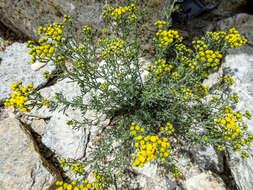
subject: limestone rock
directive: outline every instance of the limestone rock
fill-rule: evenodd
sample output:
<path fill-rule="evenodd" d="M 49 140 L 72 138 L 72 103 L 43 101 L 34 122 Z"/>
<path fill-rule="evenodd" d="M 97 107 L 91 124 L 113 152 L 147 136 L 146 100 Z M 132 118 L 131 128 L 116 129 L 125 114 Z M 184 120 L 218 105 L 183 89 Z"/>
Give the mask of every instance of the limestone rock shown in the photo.
<path fill-rule="evenodd" d="M 68 1 L 70 0 L 32 0 L 34 1 L 26 0 L 2 0 L 0 3 L 0 21 L 17 33 L 22 33 L 30 38 L 34 39 L 38 39 L 37 30 L 39 26 L 45 26 L 53 23 L 54 22 L 61 22 L 64 14 L 71 16 L 74 24 L 75 29 L 79 30 L 85 25 L 89 25 L 96 28 L 103 28 L 104 26 L 102 13 L 105 8 L 110 5 L 118 6 L 120 4 L 124 4 L 125 0 L 113 1 L 89 0 Z M 146 18 L 148 22 L 149 21 L 153 23 L 161 17 L 161 10 L 167 7 L 171 0 L 164 0 L 160 1 L 156 0 L 149 0 L 143 2 L 144 6 L 148 7 L 149 11 Z"/>
<path fill-rule="evenodd" d="M 198 167 L 202 169 L 209 170 L 220 173 L 223 171 L 223 156 L 218 152 L 210 145 L 209 146 L 205 145 L 207 146 L 200 146 L 192 148 L 192 152 L 191 150 L 193 160 L 198 166 Z"/>
<path fill-rule="evenodd" d="M 39 150 L 36 145 L 33 141 L 31 136 L 23 130 L 19 122 L 15 119 L 9 118 L 0 121 L 0 133 L 5 135 L 0 136 L 1 149 L 0 152 L 0 190 L 14 190 L 18 189 L 29 190 L 47 190 L 52 188 L 57 178 L 60 180 L 59 174 L 56 171 L 37 151 Z"/>
<path fill-rule="evenodd" d="M 37 71 L 41 69 L 42 68 L 47 65 L 47 63 L 43 63 L 43 62 L 36 61 L 35 63 L 31 64 L 31 68 L 33 71 Z"/>
<path fill-rule="evenodd" d="M 227 18 L 216 23 L 216 26 L 214 25 L 217 31 L 223 30 L 227 30 L 234 27 L 238 30 L 240 34 L 245 36 L 246 37 L 248 41 L 247 44 L 249 45 L 244 45 L 238 48 L 235 48 L 229 51 L 232 54 L 239 54 L 243 53 L 252 54 L 253 50 L 252 48 L 253 42 L 253 32 L 252 34 L 253 28 L 253 16 L 245 13 L 239 13 L 241 14 L 236 14 L 235 16 Z"/>
<path fill-rule="evenodd" d="M 82 158 L 85 154 L 86 146 L 89 133 L 91 139 L 100 132 L 102 128 L 108 125 L 110 120 L 106 116 L 102 114 L 97 113 L 94 111 L 90 110 L 86 113 L 86 117 L 91 121 L 92 125 L 90 126 L 84 126 L 77 130 L 73 130 L 72 127 L 67 125 L 66 122 L 69 120 L 74 119 L 81 122 L 83 120 L 81 112 L 78 110 L 73 110 L 70 108 L 67 109 L 65 113 L 59 112 L 60 108 L 53 112 L 49 112 L 48 108 L 43 108 L 38 110 L 34 109 L 28 114 L 41 118 L 50 118 L 49 122 L 46 124 L 42 138 L 42 142 L 49 148 L 62 157 L 67 158 L 78 159 Z M 77 83 L 73 83 L 68 79 L 64 79 L 54 85 L 40 90 L 41 95 L 46 98 L 53 100 L 55 95 L 60 92 L 65 96 L 68 101 L 70 101 L 77 96 L 81 94 L 80 89 Z M 89 98 L 88 96 L 85 98 Z"/>
<path fill-rule="evenodd" d="M 9 97 L 11 93 L 11 90 L 10 90 L 12 83 L 17 83 L 15 82 L 22 81 L 23 85 L 27 85 L 31 83 L 33 83 L 35 88 L 42 85 L 46 83 L 46 81 L 43 77 L 42 75 L 44 71 L 49 70 L 47 71 L 51 72 L 55 69 L 53 65 L 48 65 L 42 69 L 38 72 L 32 71 L 31 69 L 31 65 L 29 62 L 31 58 L 31 56 L 27 53 L 28 51 L 24 43 L 18 43 L 16 42 L 6 48 L 6 49 L 3 53 L 1 58 L 2 60 L 0 66 L 0 98 L 0 102 Z"/>
<path fill-rule="evenodd" d="M 204 172 L 199 174 L 197 174 L 186 180 L 185 185 L 187 190 L 226 190 L 226 187 L 223 181 L 219 177 L 215 177 L 209 170 L 208 172 Z"/>
<path fill-rule="evenodd" d="M 225 62 L 224 66 L 233 74 L 234 84 L 231 88 L 233 92 L 238 92 L 239 102 L 236 108 L 237 110 L 242 112 L 243 114 L 245 110 L 249 110 L 253 114 L 253 93 L 252 89 L 253 81 L 253 55 L 241 54 L 235 55 L 228 55 Z M 228 164 L 231 170 L 231 172 L 237 185 L 239 190 L 249 190 L 253 189 L 253 184 L 252 180 L 253 176 L 253 158 L 252 160 L 253 155 L 252 146 L 249 153 L 251 157 L 246 159 L 242 159 L 239 153 L 231 152 L 228 160 Z M 253 130 L 253 121 L 245 119 L 244 120 L 248 126 L 248 129 L 252 134 Z"/>
<path fill-rule="evenodd" d="M 219 83 L 220 83 L 223 78 L 223 71 L 221 67 L 217 72 L 211 73 L 208 77 L 208 79 L 206 79 L 203 81 L 203 85 L 208 87 L 209 88 L 210 88 Z"/>

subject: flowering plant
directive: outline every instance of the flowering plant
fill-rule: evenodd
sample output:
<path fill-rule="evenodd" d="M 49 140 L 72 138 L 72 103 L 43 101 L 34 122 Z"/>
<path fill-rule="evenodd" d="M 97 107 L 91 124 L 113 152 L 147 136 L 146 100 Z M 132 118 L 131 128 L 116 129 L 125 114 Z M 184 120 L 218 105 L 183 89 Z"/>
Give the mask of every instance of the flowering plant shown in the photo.
<path fill-rule="evenodd" d="M 253 139 L 253 135 L 249 133 L 243 119 L 251 119 L 251 114 L 247 111 L 243 113 L 233 111 L 232 107 L 239 101 L 237 93 L 230 95 L 228 89 L 234 82 L 232 77 L 227 75 L 216 85 L 210 88 L 203 85 L 203 81 L 213 72 L 218 70 L 228 49 L 243 45 L 248 41 L 233 28 L 226 32 L 208 32 L 199 40 L 192 42 L 192 48 L 188 47 L 182 43 L 183 39 L 178 31 L 166 28 L 171 27 L 166 21 L 158 21 L 153 24 L 158 28 L 153 41 L 155 54 L 149 64 L 142 65 L 140 60 L 142 31 L 141 26 L 141 15 L 137 8 L 137 2 L 133 1 L 129 6 L 115 8 L 110 6 L 103 12 L 103 17 L 108 24 L 107 28 L 102 30 L 102 36 L 98 39 L 91 27 L 85 26 L 80 40 L 72 34 L 72 19 L 65 14 L 63 23 L 55 23 L 46 28 L 40 27 L 38 33 L 45 36 L 38 41 L 38 45 L 31 41 L 28 42 L 29 52 L 32 56 L 31 63 L 52 61 L 56 66 L 57 72 L 51 76 L 47 71 L 43 76 L 47 78 L 54 77 L 61 79 L 68 78 L 79 85 L 82 93 L 70 103 L 60 92 L 53 100 L 44 99 L 32 86 L 22 87 L 21 83 L 13 84 L 12 89 L 15 93 L 5 102 L 5 106 L 13 106 L 21 111 L 28 111 L 35 106 L 47 106 L 53 111 L 59 106 L 63 106 L 65 111 L 68 107 L 81 110 L 84 117 L 83 121 L 70 120 L 66 123 L 77 129 L 90 123 L 84 114 L 91 109 L 105 114 L 116 121 L 113 127 L 106 128 L 97 143 L 97 147 L 91 155 L 80 163 L 75 163 L 69 159 L 61 161 L 62 167 L 68 168 L 78 175 L 83 176 L 82 180 L 69 183 L 57 182 L 58 189 L 87 189 L 106 189 L 112 184 L 116 185 L 115 178 L 116 174 L 120 177 L 128 167 L 142 167 L 149 162 L 157 162 L 176 177 L 183 175 L 175 166 L 173 156 L 176 152 L 175 146 L 197 144 L 211 144 L 220 152 L 231 148 L 242 153 L 243 158 L 248 157 L 247 148 Z M 89 173 L 85 166 L 90 164 L 89 170 L 94 170 L 95 181 L 90 183 L 87 178 Z M 91 94 L 91 99 L 84 105 L 83 100 L 86 94 Z M 119 146 L 113 146 L 114 142 L 119 142 Z M 108 152 L 112 159 L 108 159 Z"/>

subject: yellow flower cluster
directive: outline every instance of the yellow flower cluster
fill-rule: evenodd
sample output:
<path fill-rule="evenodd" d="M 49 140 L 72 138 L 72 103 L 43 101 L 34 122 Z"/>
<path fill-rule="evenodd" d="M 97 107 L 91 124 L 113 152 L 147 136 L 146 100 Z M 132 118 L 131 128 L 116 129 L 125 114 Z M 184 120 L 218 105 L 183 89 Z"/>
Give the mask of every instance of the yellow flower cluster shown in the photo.
<path fill-rule="evenodd" d="M 171 152 L 170 145 L 167 138 L 163 138 L 161 139 L 157 136 L 149 136 L 143 137 L 141 134 L 140 126 L 137 125 L 133 122 L 131 126 L 130 125 L 131 134 L 135 136 L 134 140 L 135 140 L 134 146 L 140 150 L 131 158 L 135 161 L 131 164 L 135 167 L 144 167 L 145 164 L 153 160 L 157 159 L 158 155 L 160 157 L 162 162 L 166 162 L 166 157 L 168 157 L 170 152 Z M 132 132 L 135 131 L 134 133 Z"/>
<path fill-rule="evenodd" d="M 207 49 L 208 47 L 203 40 L 198 40 L 196 41 L 192 41 L 192 43 L 197 50 L 199 51 L 203 51 Z"/>
<path fill-rule="evenodd" d="M 92 28 L 88 26 L 84 26 L 83 29 L 84 38 L 82 39 L 86 42 L 89 42 L 91 39 L 92 32 Z M 86 46 L 82 45 L 80 46 L 78 51 L 82 53 L 85 53 L 85 47 Z"/>
<path fill-rule="evenodd" d="M 25 87 L 22 86 L 22 82 L 17 82 L 19 83 L 13 83 L 11 87 L 11 90 L 16 92 L 18 93 L 13 93 L 11 94 L 11 98 L 7 99 L 4 103 L 5 106 L 14 106 L 15 109 L 20 109 L 21 112 L 27 112 L 31 111 L 27 108 L 30 106 L 24 104 L 29 100 L 29 94 L 33 92 L 35 89 L 33 88 L 33 84 L 30 84 Z"/>
<path fill-rule="evenodd" d="M 186 54 L 191 53 L 194 52 L 190 49 L 185 46 L 187 45 L 182 44 L 181 42 L 180 44 L 176 44 L 175 46 L 177 51 L 178 50 L 180 54 L 183 54 L 188 53 Z"/>
<path fill-rule="evenodd" d="M 101 89 L 106 90 L 108 89 L 108 83 L 106 82 L 102 83 L 101 82 L 100 87 Z"/>
<path fill-rule="evenodd" d="M 195 61 L 185 56 L 181 56 L 180 61 L 189 67 L 194 70 L 196 70 L 200 67 L 198 67 L 198 63 Z"/>
<path fill-rule="evenodd" d="M 177 80 L 181 77 L 180 76 L 178 72 L 173 72 L 171 76 L 172 79 Z"/>
<path fill-rule="evenodd" d="M 224 77 L 224 82 L 226 82 L 228 86 L 232 86 L 234 83 L 234 79 L 229 75 L 228 75 Z"/>
<path fill-rule="evenodd" d="M 245 145 L 249 146 L 253 139 L 251 134 L 248 135 L 248 139 L 244 133 L 247 129 L 247 126 L 244 124 L 242 124 L 242 114 L 239 112 L 233 112 L 231 107 L 230 107 L 226 105 L 223 110 L 219 111 L 222 113 L 218 116 L 217 114 L 218 118 L 214 123 L 216 125 L 212 130 L 211 134 L 214 135 L 218 136 L 222 136 L 225 140 L 230 141 L 234 144 L 233 145 L 234 150 L 240 151 L 244 145 Z M 221 145 L 217 146 L 217 150 L 221 151 L 225 148 Z M 243 116 L 245 116 L 246 112 Z"/>
<path fill-rule="evenodd" d="M 136 8 L 135 4 L 131 4 L 131 5 L 123 7 L 114 8 L 111 6 L 107 7 L 107 11 L 106 9 L 103 13 L 103 17 L 106 18 L 113 17 L 111 18 L 115 21 L 118 21 L 124 17 L 128 17 L 126 18 L 131 21 L 135 21 L 137 18 L 135 13 L 137 9 Z"/>
<path fill-rule="evenodd" d="M 247 110 L 246 110 L 244 115 L 243 116 L 250 120 L 252 119 L 252 114 Z"/>
<path fill-rule="evenodd" d="M 54 23 L 50 25 L 46 28 L 41 26 L 39 27 L 38 32 L 39 35 L 44 34 L 51 39 L 58 42 L 63 42 L 62 39 L 63 34 L 63 30 L 62 30 L 64 27 L 62 23 L 55 22 L 57 23 Z"/>
<path fill-rule="evenodd" d="M 163 26 L 167 24 L 165 21 L 158 20 L 158 21 L 153 24 L 156 26 L 158 26 L 159 29 L 163 28 Z"/>
<path fill-rule="evenodd" d="M 164 132 L 165 132 L 169 135 L 171 135 L 175 130 L 170 122 L 167 122 L 166 125 L 167 126 L 161 127 L 161 131 Z"/>
<path fill-rule="evenodd" d="M 158 47 L 168 46 L 168 45 L 173 43 L 174 42 L 182 42 L 183 38 L 184 37 L 179 36 L 178 31 L 174 30 L 170 30 L 166 31 L 167 30 L 162 30 L 160 29 L 156 34 L 157 38 L 158 36 L 158 40 L 155 37 L 154 39 L 155 42 L 159 41 L 158 42 Z"/>
<path fill-rule="evenodd" d="M 40 26 L 38 30 L 38 34 L 40 35 L 44 33 L 45 37 L 40 38 L 38 42 L 41 45 L 35 46 L 33 41 L 28 41 L 27 46 L 27 47 L 31 49 L 27 52 L 31 55 L 32 55 L 32 58 L 30 62 L 33 63 L 37 60 L 39 60 L 41 63 L 44 59 L 48 58 L 48 59 L 52 58 L 55 51 L 55 46 L 56 48 L 59 44 L 64 42 L 63 35 L 63 30 L 62 30 L 64 27 L 62 23 L 56 23 L 52 24 L 48 27 L 47 28 Z M 57 43 L 53 43 L 54 40 Z"/>
<path fill-rule="evenodd" d="M 214 70 L 218 70 L 218 63 L 219 65 L 221 58 L 222 60 L 222 54 L 221 54 L 217 51 L 214 52 L 213 50 L 204 50 L 206 51 L 201 51 L 196 55 L 196 59 L 206 63 L 206 66 L 209 67 L 213 68 Z"/>
<path fill-rule="evenodd" d="M 234 92 L 232 96 L 229 97 L 229 100 L 234 101 L 236 103 L 240 102 L 239 101 L 239 98 L 238 93 Z"/>
<path fill-rule="evenodd" d="M 50 100 L 45 99 L 42 101 L 42 105 L 48 107 L 50 107 L 50 104 L 53 102 Z"/>
<path fill-rule="evenodd" d="M 122 55 L 123 52 L 121 51 L 124 47 L 125 43 L 125 41 L 120 39 L 114 38 L 111 40 L 107 38 L 102 42 L 105 44 L 105 49 L 106 50 L 102 51 L 102 55 L 101 55 L 103 59 L 107 59 L 109 55 L 114 55 L 118 56 Z"/>
<path fill-rule="evenodd" d="M 59 64 L 60 64 L 64 63 L 65 59 L 66 58 L 62 55 L 58 55 L 56 58 L 56 62 L 54 63 Z"/>
<path fill-rule="evenodd" d="M 82 164 L 78 162 L 73 164 L 68 161 L 70 160 L 66 161 L 64 158 L 62 161 L 61 159 L 61 166 L 62 168 L 67 167 L 72 171 L 74 172 L 74 174 L 82 175 L 84 172 L 84 168 L 87 166 L 84 164 Z M 68 126 L 70 123 L 68 123 L 69 121 L 67 122 Z M 70 122 L 72 122 L 71 119 Z"/>
<path fill-rule="evenodd" d="M 243 44 L 246 44 L 247 43 L 247 39 L 243 36 L 240 35 L 238 31 L 234 28 L 230 28 L 232 29 L 229 29 L 229 33 L 228 36 L 227 34 L 225 38 L 228 43 L 230 47 L 230 48 L 239 47 Z"/>
<path fill-rule="evenodd" d="M 43 76 L 45 79 L 49 79 L 51 75 L 50 74 L 48 71 L 44 71 L 46 72 L 43 72 Z"/>
<path fill-rule="evenodd" d="M 170 73 L 170 72 L 173 68 L 173 66 L 168 64 L 166 64 L 166 60 L 164 59 L 158 59 L 160 60 L 156 60 L 154 63 L 155 67 L 153 69 L 152 66 L 153 65 L 149 64 L 148 65 L 146 70 L 153 73 L 155 76 L 157 80 L 159 80 L 161 76 L 160 75 L 164 73 Z"/>
<path fill-rule="evenodd" d="M 81 60 L 73 62 L 74 65 L 79 69 L 85 69 L 86 68 L 85 63 L 84 61 Z"/>
<path fill-rule="evenodd" d="M 224 38 L 226 34 L 226 32 L 222 31 L 220 32 L 208 32 L 207 33 L 206 32 L 207 36 L 211 37 L 212 41 L 213 40 L 218 44 L 220 44 Z"/>
<path fill-rule="evenodd" d="M 66 15 L 64 15 L 64 18 L 63 23 L 68 23 L 66 22 L 72 23 L 72 20 L 70 16 Z"/>
<path fill-rule="evenodd" d="M 195 86 L 195 90 L 193 90 L 193 94 L 195 95 L 195 99 L 203 98 L 204 97 L 208 94 L 209 88 L 206 86 L 205 86 L 199 82 L 194 83 L 196 84 Z"/>
<path fill-rule="evenodd" d="M 47 37 L 43 38 L 40 38 L 39 40 L 40 46 L 36 46 L 36 47 L 32 44 L 35 44 L 31 41 L 28 41 L 27 47 L 32 49 L 27 52 L 31 55 L 32 55 L 32 58 L 30 62 L 33 64 L 36 60 L 39 60 L 41 62 L 46 58 L 52 58 L 53 54 L 55 50 L 53 43 L 50 40 L 49 42 Z"/>
<path fill-rule="evenodd" d="M 88 179 L 81 179 L 85 181 L 83 183 L 75 181 L 74 179 L 71 183 L 67 183 L 62 181 L 57 181 L 56 184 L 58 186 L 57 190 L 95 190 L 107 190 L 109 185 L 109 184 L 105 177 L 104 176 L 99 174 L 98 170 L 95 170 L 93 174 L 95 181 L 91 182 L 90 183 Z M 81 169 L 83 170 L 85 166 L 85 164 L 82 164 L 78 162 L 74 165 L 71 165 L 66 162 L 66 160 L 62 160 L 61 162 L 61 166 L 63 167 L 65 166 L 69 167 L 72 171 L 77 171 Z M 82 170 L 82 172 L 80 175 L 84 172 Z"/>
<path fill-rule="evenodd" d="M 186 100 L 190 100 L 193 94 L 193 91 L 190 89 L 185 88 L 185 86 L 183 85 L 181 85 L 180 88 L 183 95 L 183 99 Z"/>

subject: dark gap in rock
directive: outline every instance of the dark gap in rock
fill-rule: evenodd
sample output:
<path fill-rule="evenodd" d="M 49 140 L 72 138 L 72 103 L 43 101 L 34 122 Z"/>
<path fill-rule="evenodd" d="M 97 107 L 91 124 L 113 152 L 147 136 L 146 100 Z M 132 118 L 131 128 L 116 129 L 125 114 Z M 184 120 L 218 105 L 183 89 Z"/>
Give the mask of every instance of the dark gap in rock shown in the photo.
<path fill-rule="evenodd" d="M 19 119 L 20 122 L 25 129 L 30 135 L 33 139 L 33 142 L 35 142 L 37 146 L 38 150 L 36 150 L 48 163 L 54 167 L 54 173 L 59 173 L 61 177 L 64 181 L 69 182 L 71 181 L 65 174 L 64 170 L 63 170 L 59 161 L 58 162 L 59 157 L 51 150 L 42 143 L 42 137 L 31 128 L 31 126 L 23 122 Z M 53 168 L 49 168 L 47 165 L 46 167 L 51 170 Z M 60 180 L 59 178 L 58 180 Z M 36 146 L 35 147 L 36 149 Z"/>
<path fill-rule="evenodd" d="M 226 189 L 229 190 L 239 190 L 239 189 L 235 181 L 229 166 L 228 163 L 227 157 L 226 154 L 223 154 L 223 163 L 224 169 L 222 173 L 220 174 L 218 174 L 222 179 L 224 182 L 226 186 Z"/>
<path fill-rule="evenodd" d="M 30 40 L 30 38 L 21 32 L 16 32 L 12 30 L 7 26 L 4 23 L 0 22 L 0 38 L 1 36 L 3 43 L 2 41 L 2 46 L 4 47 L 0 47 L 0 51 L 4 51 L 6 47 L 10 45 L 15 42 L 18 42 L 23 43 L 29 40 Z"/>

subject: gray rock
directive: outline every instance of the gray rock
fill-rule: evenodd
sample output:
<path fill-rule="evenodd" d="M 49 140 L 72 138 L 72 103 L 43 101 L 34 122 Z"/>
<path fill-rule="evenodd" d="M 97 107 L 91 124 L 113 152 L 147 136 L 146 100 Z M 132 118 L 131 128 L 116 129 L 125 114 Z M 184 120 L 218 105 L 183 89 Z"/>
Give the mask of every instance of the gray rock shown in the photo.
<path fill-rule="evenodd" d="M 215 149 L 210 145 L 208 146 L 201 146 L 195 147 L 191 149 L 193 161 L 197 164 L 200 169 L 209 170 L 213 171 L 217 173 L 222 173 L 223 171 L 223 158 L 221 154 L 215 151 Z"/>
<path fill-rule="evenodd" d="M 228 68 L 233 75 L 232 75 L 235 81 L 233 86 L 231 88 L 233 92 L 238 92 L 239 102 L 236 108 L 237 110 L 242 112 L 243 114 L 245 110 L 249 110 L 253 114 L 253 93 L 252 89 L 253 81 L 253 55 L 241 54 L 235 55 L 227 55 L 224 66 Z M 249 153 L 251 157 L 246 159 L 242 159 L 240 154 L 236 152 L 230 152 L 230 156 L 228 160 L 228 164 L 230 168 L 232 174 L 239 190 L 249 190 L 253 189 L 253 181 L 252 183 L 253 175 L 253 152 L 252 146 Z M 245 119 L 244 120 L 248 126 L 248 130 L 253 134 L 253 121 Z"/>
<path fill-rule="evenodd" d="M 223 78 L 223 71 L 221 67 L 217 72 L 211 73 L 208 77 L 208 79 L 206 79 L 203 81 L 203 85 L 208 87 L 209 88 L 210 88 L 217 84 L 221 82 Z"/>
<path fill-rule="evenodd" d="M 62 113 L 55 113 L 53 117 L 52 116 L 44 131 L 44 135 L 42 137 L 42 143 L 44 144 L 53 151 L 57 154 L 64 158 L 80 159 L 81 158 L 85 155 L 85 150 L 87 141 L 87 137 L 85 128 L 82 128 L 78 130 L 73 130 L 72 127 L 67 125 L 66 122 L 71 119 L 71 115 L 70 118 L 65 115 Z M 81 119 L 81 115 L 79 114 L 75 111 L 72 116 L 75 114 L 79 116 Z"/>
<path fill-rule="evenodd" d="M 0 152 L 0 190 L 14 190 L 18 189 L 31 190 L 47 190 L 53 188 L 56 178 L 61 179 L 59 174 L 54 167 L 47 162 L 38 152 L 38 148 L 35 142 L 33 142 L 32 138 L 28 132 L 23 130 L 18 120 L 11 118 L 6 118 L 0 122 L 0 133 L 5 135 L 0 136 L 1 149 Z"/>
<path fill-rule="evenodd" d="M 31 83 L 33 83 L 35 88 L 39 86 L 41 86 L 46 83 L 46 80 L 42 77 L 43 72 L 47 70 L 47 71 L 51 72 L 53 71 L 55 67 L 53 65 L 49 64 L 45 67 L 39 71 L 37 72 L 31 70 L 31 64 L 29 63 L 31 56 L 27 53 L 28 51 L 24 43 L 18 43 L 16 42 L 6 48 L 1 58 L 2 60 L 0 66 L 0 102 L 9 97 L 11 93 L 11 85 L 16 82 L 21 81 L 23 82 L 23 85 L 27 85 Z"/>
<path fill-rule="evenodd" d="M 195 174 L 191 177 L 185 181 L 185 186 L 187 190 L 226 190 L 226 187 L 222 179 L 217 176 L 215 176 L 212 172 L 208 171 L 207 172 L 197 173 Z"/>
<path fill-rule="evenodd" d="M 252 34 L 253 28 L 253 16 L 245 13 L 239 13 L 241 14 L 236 14 L 235 16 L 222 20 L 218 22 L 214 25 L 217 31 L 223 30 L 227 30 L 234 27 L 238 30 L 240 34 L 245 36 L 246 37 L 248 41 L 247 44 L 249 45 L 245 45 L 241 47 L 230 50 L 230 53 L 233 54 L 239 54 L 243 53 L 252 54 L 253 40 L 253 32 Z"/>
<path fill-rule="evenodd" d="M 100 29 L 104 27 L 103 21 L 102 12 L 108 5 L 108 1 L 94 0 L 80 0 L 76 1 L 60 0 L 54 0 L 44 1 L 36 0 L 32 1 L 26 0 L 18 1 L 20 0 L 2 0 L 0 3 L 0 21 L 17 33 L 22 33 L 29 37 L 33 39 L 38 39 L 37 30 L 39 26 L 45 26 L 51 24 L 56 21 L 61 22 L 64 14 L 71 16 L 75 27 L 79 30 L 85 25 L 89 25 L 96 28 L 100 28 Z M 154 20 L 158 20 L 161 16 L 161 10 L 165 7 L 167 7 L 171 0 L 164 0 L 160 1 L 154 0 L 147 0 L 149 1 L 144 1 L 143 5 L 149 8 L 149 13 L 146 17 L 147 21 L 151 21 L 153 23 Z M 126 1 L 122 0 L 120 1 L 113 1 L 113 5 L 117 6 Z"/>
<path fill-rule="evenodd" d="M 197 164 L 191 161 L 190 156 L 186 153 L 180 153 L 176 158 L 177 162 L 176 165 L 182 174 L 184 178 L 176 178 L 172 177 L 172 175 L 158 167 L 157 165 L 152 162 L 147 164 L 142 168 L 134 168 L 134 171 L 137 175 L 137 181 L 141 189 L 174 190 L 180 190 L 184 189 L 191 190 L 204 190 L 202 189 L 209 190 L 213 189 L 225 190 L 226 186 L 222 179 L 206 168 L 204 169 Z"/>
<path fill-rule="evenodd" d="M 87 111 L 86 116 L 90 121 L 93 124 L 89 126 L 84 126 L 78 130 L 73 130 L 72 127 L 65 123 L 69 120 L 74 119 L 81 122 L 83 119 L 81 112 L 78 110 L 73 110 L 70 108 L 67 109 L 65 113 L 59 112 L 60 108 L 53 112 L 50 112 L 47 108 L 43 108 L 38 110 L 35 109 L 28 113 L 29 115 L 34 116 L 41 118 L 50 118 L 49 122 L 46 124 L 42 138 L 42 142 L 49 148 L 62 157 L 67 158 L 77 159 L 81 159 L 85 154 L 86 146 L 88 138 L 88 134 L 90 134 L 90 139 L 97 135 L 102 129 L 104 127 L 108 125 L 110 120 L 104 115 L 91 110 Z M 44 97 L 48 99 L 54 99 L 56 93 L 61 92 L 65 96 L 68 101 L 70 101 L 77 96 L 80 95 L 80 89 L 77 83 L 73 83 L 68 79 L 63 79 L 65 80 L 56 83 L 55 85 L 41 89 L 40 94 Z"/>

